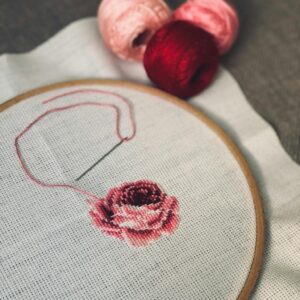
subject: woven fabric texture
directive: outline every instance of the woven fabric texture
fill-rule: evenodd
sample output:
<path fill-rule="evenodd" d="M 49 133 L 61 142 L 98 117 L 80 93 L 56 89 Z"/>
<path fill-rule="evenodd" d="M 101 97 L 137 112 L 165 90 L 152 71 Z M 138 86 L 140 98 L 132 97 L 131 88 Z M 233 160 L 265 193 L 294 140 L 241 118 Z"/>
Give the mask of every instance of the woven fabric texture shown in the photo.
<path fill-rule="evenodd" d="M 264 267 L 253 298 L 258 299 L 299 299 L 299 272 L 300 258 L 297 252 L 300 246 L 299 233 L 299 221 L 300 169 L 288 156 L 284 151 L 273 129 L 252 110 L 236 82 L 225 69 L 221 69 L 214 83 L 206 92 L 190 100 L 191 104 L 203 111 L 221 125 L 240 147 L 247 159 L 258 181 L 262 193 L 266 216 L 267 226 L 267 241 Z M 99 37 L 95 19 L 88 19 L 72 24 L 58 35 L 29 54 L 19 55 L 5 55 L 0 58 L 0 86 L 1 92 L 0 103 L 18 94 L 36 87 L 55 82 L 93 77 L 98 78 L 112 78 L 132 80 L 148 84 L 143 68 L 137 64 L 128 64 L 115 59 L 105 48 Z M 80 201 L 74 202 L 75 207 L 69 210 L 69 205 L 75 200 L 69 194 L 65 196 L 72 202 L 61 203 L 58 199 L 60 205 L 67 205 L 65 216 L 72 217 L 75 211 L 83 214 L 76 226 L 80 227 L 86 220 L 85 202 Z M 29 243 L 38 265 L 53 265 L 53 260 L 59 261 L 52 250 L 50 261 L 38 261 L 37 250 L 44 252 L 45 249 L 39 249 L 35 243 Z M 85 259 L 85 249 L 90 246 L 81 242 L 76 230 L 69 227 L 70 232 L 69 243 L 73 238 L 83 249 L 80 259 Z M 15 214 L 20 205 L 25 205 L 30 199 L 21 198 L 18 202 L 16 198 L 11 204 L 11 214 Z M 21 228 L 24 234 L 19 236 L 20 240 L 36 229 L 37 223 L 35 226 Z M 24 109 L 20 122 L 32 120 L 33 116 L 28 116 L 28 111 Z M 5 123 L 1 122 L 1 134 L 8 132 L 16 125 L 3 127 Z M 9 174 L 0 178 L 13 184 L 16 179 Z M 62 252 L 63 257 L 61 263 L 69 260 L 70 265 L 73 258 Z M 0 147 L 6 149 L 9 142 L 7 138 L 1 140 Z M 24 263 L 30 263 L 25 258 L 14 265 L 21 268 Z M 64 282 L 65 287 L 77 289 L 73 282 Z M 14 253 L 23 246 L 20 242 L 16 248 L 12 247 L 8 250 Z M 8 173 L 12 165 L 8 164 L 0 168 Z M 30 192 L 40 195 L 40 188 L 33 189 L 29 188 Z M 33 270 L 29 268 L 21 276 L 28 277 Z M 87 280 L 88 269 L 82 273 L 83 280 Z M 100 233 L 89 227 L 92 233 L 99 237 Z M 1 155 L 9 156 L 12 152 L 1 151 Z M 63 241 L 52 246 L 59 249 Z M 45 206 L 47 202 L 39 201 L 38 205 Z M 155 243 L 156 248 L 159 243 L 167 240 L 162 239 Z M 23 292 L 24 288 L 18 288 L 17 294 Z M 60 232 L 58 227 L 54 234 L 59 236 Z M 73 272 L 71 268 L 66 270 L 67 273 Z M 20 190 L 17 186 L 14 195 Z M 21 281 L 14 281 L 16 286 Z M 16 217 L 15 224 L 20 220 Z M 1 226 L 1 231 L 7 229 Z M 47 287 L 47 282 L 41 283 Z M 57 191 L 57 198 L 61 197 Z M 96 250 L 95 255 L 100 255 Z M 33 220 L 39 217 L 33 216 Z M 113 239 L 112 243 L 118 242 Z M 34 284 L 29 287 L 34 288 Z"/>
<path fill-rule="evenodd" d="M 248 184 L 234 157 L 215 133 L 205 124 L 190 114 L 170 103 L 144 93 L 126 89 L 115 88 L 111 91 L 121 94 L 131 101 L 136 121 L 137 131 L 135 138 L 121 146 L 78 183 L 74 180 L 81 171 L 85 169 L 116 144 L 114 115 L 106 110 L 86 106 L 49 115 L 20 139 L 20 150 L 30 172 L 42 182 L 71 184 L 104 198 L 108 190 L 125 182 L 149 179 L 161 185 L 168 194 L 176 196 L 179 204 L 180 223 L 174 234 L 168 237 L 163 237 L 145 248 L 133 249 L 122 241 L 108 237 L 92 226 L 88 214 L 87 197 L 65 188 L 44 188 L 35 184 L 26 177 L 18 162 L 14 148 L 14 138 L 29 123 L 47 110 L 72 104 L 88 102 L 115 103 L 123 114 L 121 130 L 125 136 L 131 131 L 126 110 L 113 96 L 84 94 L 67 96 L 45 105 L 41 104 L 42 100 L 71 90 L 65 89 L 36 96 L 0 114 L 1 130 L 1 165 L 4 172 L 1 181 L 1 239 L 3 243 L 1 251 L 1 299 L 45 299 L 50 296 L 56 299 L 81 299 L 84 295 L 91 299 L 183 299 L 236 298 L 244 285 L 252 262 L 256 237 L 254 205 Z M 94 85 L 83 88 L 100 88 Z"/>

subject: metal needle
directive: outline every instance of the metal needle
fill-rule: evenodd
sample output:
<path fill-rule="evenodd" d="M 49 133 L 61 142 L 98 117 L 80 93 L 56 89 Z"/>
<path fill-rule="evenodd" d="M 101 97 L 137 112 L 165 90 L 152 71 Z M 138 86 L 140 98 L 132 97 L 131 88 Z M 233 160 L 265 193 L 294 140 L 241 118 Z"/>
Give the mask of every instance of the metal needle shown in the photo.
<path fill-rule="evenodd" d="M 124 141 L 124 139 L 119 142 L 110 150 L 105 154 L 96 162 L 81 175 L 74 181 L 79 181 L 81 179 L 97 165 L 102 161 L 110 154 L 121 145 Z"/>

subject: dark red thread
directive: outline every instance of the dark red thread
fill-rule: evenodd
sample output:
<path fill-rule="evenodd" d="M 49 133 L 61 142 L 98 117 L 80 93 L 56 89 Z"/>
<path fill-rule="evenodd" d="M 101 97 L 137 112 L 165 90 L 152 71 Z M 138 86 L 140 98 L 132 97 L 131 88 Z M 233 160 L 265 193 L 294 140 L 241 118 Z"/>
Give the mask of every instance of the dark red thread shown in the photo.
<path fill-rule="evenodd" d="M 173 196 L 169 196 L 161 190 L 161 188 L 154 182 L 147 180 L 140 180 L 140 181 L 129 183 L 125 183 L 118 187 L 112 188 L 108 193 L 105 198 L 99 199 L 94 202 L 89 202 L 92 207 L 90 214 L 93 219 L 96 226 L 105 234 L 122 240 L 126 240 L 129 244 L 136 247 L 145 246 L 161 237 L 162 234 L 172 234 L 178 226 L 179 222 L 178 212 L 179 208 L 177 199 Z"/>

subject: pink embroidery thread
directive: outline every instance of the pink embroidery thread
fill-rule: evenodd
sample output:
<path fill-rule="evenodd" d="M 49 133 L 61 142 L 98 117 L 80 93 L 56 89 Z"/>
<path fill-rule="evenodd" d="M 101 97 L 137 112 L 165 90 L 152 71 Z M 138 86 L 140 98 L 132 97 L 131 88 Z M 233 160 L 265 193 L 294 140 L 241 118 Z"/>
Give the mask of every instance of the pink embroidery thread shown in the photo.
<path fill-rule="evenodd" d="M 127 99 L 115 93 L 111 92 L 93 89 L 81 89 L 56 96 L 42 102 L 46 104 L 66 96 L 83 93 L 96 93 L 114 96 L 123 101 L 128 107 L 132 132 L 130 136 L 125 137 L 121 135 L 120 124 L 121 114 L 119 108 L 113 104 L 93 102 L 82 102 L 55 108 L 46 111 L 29 124 L 15 139 L 15 148 L 18 159 L 24 172 L 29 179 L 42 187 L 51 188 L 68 188 L 80 193 L 91 198 L 88 202 L 92 207 L 90 214 L 96 226 L 105 234 L 122 240 L 126 240 L 129 244 L 135 247 L 146 246 L 151 242 L 158 239 L 163 234 L 172 234 L 179 224 L 178 207 L 178 200 L 173 196 L 167 196 L 159 187 L 156 183 L 148 180 L 143 180 L 131 183 L 125 183 L 119 187 L 112 188 L 104 198 L 102 198 L 87 191 L 68 184 L 51 184 L 43 182 L 34 176 L 27 167 L 21 152 L 19 143 L 21 138 L 35 125 L 49 115 L 59 112 L 84 106 L 91 106 L 108 108 L 113 109 L 116 115 L 116 123 L 115 132 L 117 137 L 122 141 L 128 142 L 134 138 L 136 134 L 136 126 L 131 105 Z"/>
<path fill-rule="evenodd" d="M 124 138 L 125 141 L 129 141 L 129 140 L 133 139 L 136 133 L 136 124 L 133 115 L 133 111 L 131 103 L 124 97 L 116 93 L 108 91 L 95 89 L 81 89 L 73 91 L 64 93 L 57 96 L 52 97 L 42 102 L 42 104 L 47 104 L 56 100 L 57 100 L 66 96 L 77 94 L 83 94 L 87 93 L 98 94 L 114 96 L 120 100 L 125 103 L 128 108 L 129 112 L 129 116 L 131 124 L 133 130 L 132 134 L 130 138 Z M 119 122 L 118 118 L 116 122 Z"/>
<path fill-rule="evenodd" d="M 105 94 L 114 96 L 123 101 L 128 107 L 132 131 L 131 135 L 128 137 L 123 137 L 120 131 L 120 119 L 121 117 L 119 108 L 113 104 L 100 103 L 94 102 L 89 102 L 79 103 L 61 107 L 55 108 L 47 111 L 38 117 L 33 121 L 16 137 L 15 142 L 15 148 L 18 159 L 24 172 L 29 179 L 35 183 L 43 187 L 52 188 L 66 188 L 71 189 L 89 197 L 93 199 L 99 199 L 99 197 L 89 192 L 71 185 L 67 184 L 50 184 L 43 182 L 32 175 L 28 169 L 21 153 L 19 143 L 20 139 L 36 124 L 48 115 L 62 111 L 82 106 L 90 106 L 107 107 L 111 108 L 115 111 L 116 115 L 116 134 L 119 139 L 127 142 L 131 140 L 135 137 L 136 133 L 136 126 L 133 115 L 133 111 L 130 102 L 125 98 L 115 93 L 100 90 L 92 89 L 82 89 L 58 95 L 42 102 L 45 104 L 65 96 L 77 94 L 92 93 Z"/>

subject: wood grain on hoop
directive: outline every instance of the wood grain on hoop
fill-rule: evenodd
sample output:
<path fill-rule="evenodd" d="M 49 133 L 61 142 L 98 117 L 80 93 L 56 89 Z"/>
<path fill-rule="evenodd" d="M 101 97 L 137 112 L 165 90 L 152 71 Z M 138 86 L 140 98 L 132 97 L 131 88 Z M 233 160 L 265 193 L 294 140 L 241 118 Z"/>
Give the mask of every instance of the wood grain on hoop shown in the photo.
<path fill-rule="evenodd" d="M 81 80 L 54 84 L 36 89 L 20 95 L 0 105 L 0 112 L 5 110 L 20 102 L 36 95 L 62 88 L 73 87 L 84 85 L 104 85 L 128 88 L 148 93 L 170 102 L 187 111 L 206 124 L 209 128 L 215 132 L 228 148 L 238 163 L 247 181 L 253 200 L 256 217 L 256 239 L 255 250 L 253 257 L 252 264 L 245 283 L 238 297 L 238 300 L 248 299 L 257 281 L 262 264 L 263 258 L 265 233 L 264 224 L 264 216 L 261 198 L 257 185 L 249 166 L 238 148 L 228 135 L 213 121 L 204 114 L 187 103 L 175 97 L 154 88 L 124 81 L 110 80 L 103 80 L 91 79 L 89 80 Z"/>

